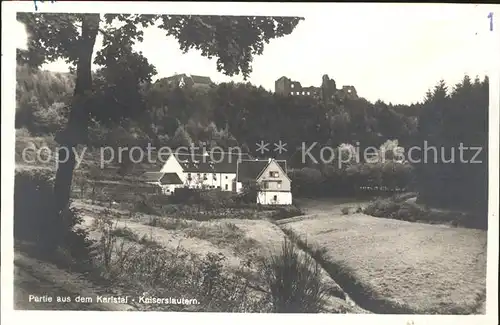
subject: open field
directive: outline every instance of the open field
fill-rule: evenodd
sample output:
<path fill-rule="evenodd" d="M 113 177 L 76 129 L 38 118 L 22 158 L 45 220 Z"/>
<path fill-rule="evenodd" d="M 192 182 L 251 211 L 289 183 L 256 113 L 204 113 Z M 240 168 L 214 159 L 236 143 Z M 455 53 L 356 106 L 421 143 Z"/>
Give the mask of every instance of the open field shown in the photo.
<path fill-rule="evenodd" d="M 306 249 L 316 253 L 316 258 L 322 259 L 325 268 L 361 306 L 377 313 L 415 313 L 462 314 L 477 313 L 485 297 L 486 273 L 486 251 L 487 235 L 485 231 L 415 223 L 396 220 L 376 218 L 362 214 L 342 215 L 317 211 L 317 215 L 293 218 L 277 222 L 282 228 L 299 237 L 298 241 L 308 246 Z"/>

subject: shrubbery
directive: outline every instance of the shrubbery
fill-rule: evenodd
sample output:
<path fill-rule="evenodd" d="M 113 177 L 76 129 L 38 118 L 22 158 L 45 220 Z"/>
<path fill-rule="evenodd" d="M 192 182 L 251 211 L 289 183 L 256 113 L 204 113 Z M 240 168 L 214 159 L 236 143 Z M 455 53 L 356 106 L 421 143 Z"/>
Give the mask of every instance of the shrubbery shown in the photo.
<path fill-rule="evenodd" d="M 48 171 L 40 169 L 17 171 L 15 177 L 14 200 L 14 232 L 15 238 L 24 239 L 43 240 L 43 235 L 50 236 L 45 230 L 50 230 L 49 221 L 53 217 L 51 216 L 54 199 L 52 186 L 52 174 Z"/>
<path fill-rule="evenodd" d="M 348 215 L 350 212 L 350 208 L 348 207 L 344 207 L 341 209 L 341 213 L 344 215 Z"/>
<path fill-rule="evenodd" d="M 198 311 L 211 312 L 246 312 L 269 311 L 264 300 L 252 295 L 245 279 L 227 272 L 224 268 L 225 257 L 220 254 L 209 253 L 204 256 L 198 256 L 187 251 L 180 247 L 176 249 L 169 249 L 164 247 L 150 238 L 142 238 L 128 229 L 117 229 L 105 213 L 97 217 L 98 221 L 94 225 L 102 235 L 96 247 L 94 258 L 94 266 L 101 271 L 102 275 L 113 283 L 126 286 L 131 291 L 150 296 L 169 296 L 182 295 L 197 299 L 200 305 L 185 306 L 181 305 L 165 305 L 167 309 L 177 311 Z M 241 271 L 245 274 L 245 266 L 241 265 Z M 149 309 L 153 306 L 140 306 Z M 158 310 L 158 306 L 154 306 L 154 310 Z"/>
<path fill-rule="evenodd" d="M 270 257 L 269 260 L 263 262 L 263 273 L 267 284 L 270 290 L 270 296 L 273 308 L 272 312 L 279 313 L 317 313 L 322 312 L 325 305 L 326 288 L 322 281 L 321 272 L 321 268 L 317 262 L 308 254 L 301 254 L 289 240 L 285 239 L 283 244 L 281 253 Z"/>
<path fill-rule="evenodd" d="M 33 113 L 33 127 L 34 131 L 38 134 L 54 134 L 58 131 L 62 130 L 65 126 L 68 120 L 69 108 L 65 103 L 56 102 L 46 108 L 37 108 Z"/>
<path fill-rule="evenodd" d="M 304 215 L 304 212 L 299 208 L 293 205 L 288 206 L 266 207 L 268 209 L 273 209 L 271 214 L 271 218 L 275 220 L 279 220 Z"/>
<path fill-rule="evenodd" d="M 484 229 L 487 226 L 481 222 L 482 218 L 476 218 L 472 215 L 458 211 L 440 210 L 427 207 L 413 202 L 407 201 L 404 196 L 390 198 L 375 200 L 364 209 L 364 213 L 375 217 L 395 219 L 413 222 L 422 222 L 436 224 L 449 224 L 455 226 L 467 227 Z"/>
<path fill-rule="evenodd" d="M 16 163 L 29 164 L 39 166 L 45 164 L 46 160 L 50 166 L 55 166 L 55 156 L 54 154 L 57 144 L 52 136 L 41 136 L 37 137 L 23 136 L 30 132 L 25 129 L 16 130 L 15 159 Z M 39 150 L 43 147 L 47 147 L 52 151 L 44 150 Z M 37 150 L 39 155 L 37 157 Z M 22 155 L 24 150 L 24 156 Z"/>
<path fill-rule="evenodd" d="M 86 232 L 81 229 L 75 229 L 75 226 L 81 223 L 81 219 L 75 210 L 71 209 L 64 211 L 61 215 L 57 215 L 54 208 L 53 181 L 51 171 L 40 169 L 32 169 L 16 172 L 14 194 L 14 239 L 35 243 L 40 251 L 50 252 L 58 246 L 68 251 L 74 258 L 84 259 L 88 258 L 88 248 L 91 243 L 86 240 Z"/>
<path fill-rule="evenodd" d="M 383 163 L 354 163 L 349 165 L 345 168 L 339 169 L 332 166 L 323 166 L 321 170 L 309 167 L 289 171 L 289 176 L 292 181 L 292 191 L 295 196 L 309 197 L 328 196 L 346 196 L 381 195 L 406 190 L 412 186 L 413 178 L 413 167 L 409 164 L 392 161 L 387 161 Z"/>

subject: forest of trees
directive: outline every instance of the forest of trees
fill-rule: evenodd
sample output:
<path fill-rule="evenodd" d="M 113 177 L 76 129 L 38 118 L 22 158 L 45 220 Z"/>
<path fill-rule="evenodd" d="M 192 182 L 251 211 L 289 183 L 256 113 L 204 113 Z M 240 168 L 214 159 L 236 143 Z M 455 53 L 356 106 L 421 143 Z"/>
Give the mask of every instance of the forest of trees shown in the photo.
<path fill-rule="evenodd" d="M 260 140 L 272 143 L 280 140 L 287 144 L 288 151 L 277 158 L 288 160 L 296 193 L 314 195 L 355 194 L 363 185 L 419 191 L 419 201 L 435 206 L 484 210 L 487 205 L 487 160 L 488 78 L 472 80 L 467 76 L 450 90 L 442 81 L 429 91 L 422 103 L 410 105 L 392 105 L 379 101 L 371 103 L 363 98 L 323 104 L 321 100 L 278 95 L 247 83 L 223 83 L 206 90 L 172 87 L 164 78 L 152 83 L 143 83 L 135 96 L 145 109 L 124 114 L 120 101 L 131 103 L 131 93 L 109 88 L 105 76 L 98 70 L 95 74 L 101 88 L 94 108 L 96 117 L 91 125 L 89 144 L 94 146 L 111 145 L 145 145 L 149 142 L 162 146 L 197 145 L 229 147 L 239 146 L 254 156 L 260 156 L 253 149 Z M 25 127 L 33 134 L 54 134 L 66 124 L 68 106 L 74 84 L 72 75 L 30 69 L 24 66 L 18 66 L 17 103 L 16 127 Z M 450 160 L 452 147 L 457 151 L 461 142 L 464 147 L 483 147 L 481 153 L 475 158 L 480 164 L 460 163 L 458 150 L 455 154 L 456 163 L 448 163 L 428 161 L 417 164 L 401 163 L 386 157 L 386 161 L 377 163 L 349 162 L 340 166 L 334 161 L 329 164 L 303 164 L 300 152 L 291 149 L 300 147 L 301 143 L 313 143 L 338 148 L 339 152 L 357 143 L 362 149 L 371 146 L 379 147 L 398 146 L 405 148 L 416 146 L 422 147 L 425 140 L 428 146 L 444 147 L 444 158 L 438 151 L 438 160 Z M 465 152 L 465 158 L 472 159 L 476 152 Z"/>
<path fill-rule="evenodd" d="M 422 105 L 396 106 L 378 101 L 373 104 L 362 98 L 324 105 L 321 101 L 313 98 L 300 98 L 277 95 L 250 84 L 221 83 L 208 91 L 174 87 L 162 79 L 150 84 L 143 84 L 138 94 L 146 116 L 131 115 L 123 117 L 123 106 L 113 101 L 120 98 L 122 103 L 129 103 L 134 101 L 121 99 L 131 95 L 127 90 L 106 89 L 106 81 L 99 72 L 95 74 L 102 87 L 102 94 L 94 106 L 95 114 L 102 128 L 114 127 L 118 124 L 135 124 L 141 127 L 147 140 L 151 137 L 165 145 L 176 142 L 228 146 L 238 144 L 243 147 L 253 148 L 261 139 L 271 143 L 281 140 L 286 143 L 288 148 L 298 148 L 303 143 L 317 143 L 336 147 L 344 143 L 359 143 L 363 146 L 379 146 L 389 139 L 397 139 L 402 146 L 410 144 L 417 131 L 417 118 Z M 71 74 L 52 73 L 45 71 L 33 71 L 23 66 L 18 66 L 17 105 L 16 127 L 26 127 L 36 134 L 56 133 L 58 125 L 64 126 L 64 114 L 71 98 L 74 82 Z M 121 115 L 117 120 L 112 114 Z M 119 123 L 105 123 L 119 120 Z"/>

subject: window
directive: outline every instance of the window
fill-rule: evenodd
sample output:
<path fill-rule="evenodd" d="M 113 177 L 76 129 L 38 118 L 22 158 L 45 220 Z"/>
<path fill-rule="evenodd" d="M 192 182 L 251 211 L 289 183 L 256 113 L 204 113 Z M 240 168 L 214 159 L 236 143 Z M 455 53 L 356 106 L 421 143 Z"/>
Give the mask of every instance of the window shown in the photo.
<path fill-rule="evenodd" d="M 228 184 L 225 184 L 225 190 L 228 190 Z"/>
<path fill-rule="evenodd" d="M 225 179 L 228 179 L 228 176 L 226 174 Z"/>
<path fill-rule="evenodd" d="M 276 203 L 277 199 L 277 195 L 274 195 L 273 197 L 273 201 L 275 201 Z"/>
<path fill-rule="evenodd" d="M 312 93 L 308 92 L 307 91 L 307 95 L 310 95 Z"/>
<path fill-rule="evenodd" d="M 294 84 L 293 85 L 292 83 L 291 88 L 294 88 Z"/>
<path fill-rule="evenodd" d="M 279 177 L 279 173 L 275 171 L 270 171 L 269 173 L 269 177 L 273 178 L 277 178 Z"/>
<path fill-rule="evenodd" d="M 303 90 L 302 95 L 305 95 L 305 92 Z"/>
<path fill-rule="evenodd" d="M 268 182 L 264 182 L 263 185 L 264 189 L 268 189 L 269 187 L 269 186 Z"/>
<path fill-rule="evenodd" d="M 203 178 L 205 180 L 207 180 L 207 175 L 208 174 L 204 173 Z"/>
<path fill-rule="evenodd" d="M 280 189 L 282 188 L 282 182 L 280 181 L 281 182 L 277 182 L 277 188 Z"/>

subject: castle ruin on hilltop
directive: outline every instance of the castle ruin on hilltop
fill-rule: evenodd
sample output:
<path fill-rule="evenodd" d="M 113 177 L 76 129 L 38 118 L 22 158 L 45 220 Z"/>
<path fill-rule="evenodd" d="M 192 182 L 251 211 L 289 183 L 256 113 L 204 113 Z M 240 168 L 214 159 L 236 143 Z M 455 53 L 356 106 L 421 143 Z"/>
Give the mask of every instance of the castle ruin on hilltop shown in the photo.
<path fill-rule="evenodd" d="M 344 86 L 340 89 L 337 89 L 334 79 L 330 79 L 325 73 L 322 78 L 322 83 L 320 87 L 311 86 L 307 87 L 302 86 L 300 82 L 291 80 L 289 77 L 283 76 L 275 81 L 275 93 L 284 95 L 297 96 L 307 96 L 319 98 L 325 101 L 329 101 L 334 99 L 338 99 L 342 100 L 346 98 L 354 99 L 359 97 L 354 86 Z"/>

